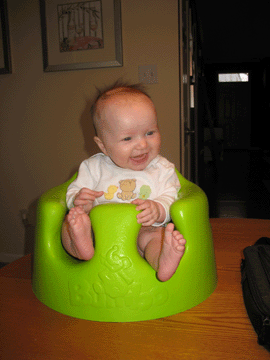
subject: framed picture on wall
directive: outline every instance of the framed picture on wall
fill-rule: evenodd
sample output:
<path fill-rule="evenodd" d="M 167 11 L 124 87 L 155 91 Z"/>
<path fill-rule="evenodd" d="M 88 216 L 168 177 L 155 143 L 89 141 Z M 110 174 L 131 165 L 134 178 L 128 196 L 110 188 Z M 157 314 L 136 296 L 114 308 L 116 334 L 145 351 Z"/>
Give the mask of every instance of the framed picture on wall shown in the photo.
<path fill-rule="evenodd" d="M 40 0 L 41 23 L 43 55 L 43 67 L 45 72 L 54 71 L 77 70 L 110 67 L 123 66 L 122 55 L 121 6 L 120 0 L 90 0 L 86 1 L 70 0 Z"/>
<path fill-rule="evenodd" d="M 0 0 L 0 74 L 7 74 L 11 73 L 11 59 L 10 50 L 9 31 L 8 16 L 6 0 Z"/>

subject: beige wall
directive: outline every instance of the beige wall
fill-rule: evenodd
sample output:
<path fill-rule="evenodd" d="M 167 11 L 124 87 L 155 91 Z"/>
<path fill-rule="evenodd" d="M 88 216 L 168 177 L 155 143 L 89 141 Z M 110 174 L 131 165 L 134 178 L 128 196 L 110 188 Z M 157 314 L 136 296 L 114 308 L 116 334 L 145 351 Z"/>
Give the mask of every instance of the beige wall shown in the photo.
<path fill-rule="evenodd" d="M 0 218 L 0 261 L 10 261 L 32 249 L 32 239 L 29 231 L 25 231 L 19 211 L 26 208 L 33 223 L 32 213 L 37 200 L 43 192 L 67 180 L 76 169 L 82 160 L 98 151 L 92 139 L 93 129 L 88 117 L 89 103 L 95 91 L 95 86 L 111 83 L 120 77 L 138 83 L 138 65 L 157 64 L 159 83 L 149 86 L 149 92 L 157 108 L 160 127 L 163 137 L 162 153 L 179 168 L 179 99 L 178 48 L 178 0 L 165 1 L 161 0 L 122 0 L 122 26 L 124 67 L 44 73 L 42 66 L 42 54 L 40 28 L 39 0 L 7 0 L 9 17 L 13 74 L 0 76 L 0 152 L 0 166 L 1 170 L 0 185 L 0 199 L 1 203 Z"/>

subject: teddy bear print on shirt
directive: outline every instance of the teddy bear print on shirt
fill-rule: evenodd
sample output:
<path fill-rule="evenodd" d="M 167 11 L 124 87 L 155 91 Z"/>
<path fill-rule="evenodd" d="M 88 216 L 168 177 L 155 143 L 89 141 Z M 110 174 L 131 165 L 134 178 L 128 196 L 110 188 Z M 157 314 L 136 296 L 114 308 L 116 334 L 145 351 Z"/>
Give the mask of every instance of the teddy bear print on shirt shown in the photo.
<path fill-rule="evenodd" d="M 136 179 L 128 179 L 124 180 L 119 180 L 120 188 L 122 191 L 121 193 L 117 193 L 117 197 L 125 201 L 126 200 L 130 200 L 136 198 L 136 194 L 132 192 L 135 190 L 136 186 Z"/>

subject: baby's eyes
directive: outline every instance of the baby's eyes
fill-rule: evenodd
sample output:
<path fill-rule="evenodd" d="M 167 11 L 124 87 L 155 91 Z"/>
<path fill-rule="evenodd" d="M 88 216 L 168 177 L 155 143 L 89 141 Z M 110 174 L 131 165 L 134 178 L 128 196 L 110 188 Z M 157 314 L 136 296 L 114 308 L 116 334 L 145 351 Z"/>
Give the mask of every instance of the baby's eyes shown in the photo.
<path fill-rule="evenodd" d="M 132 140 L 132 137 L 128 136 L 130 137 L 126 137 L 122 139 L 122 141 L 127 142 Z M 148 136 L 152 136 L 155 132 L 156 131 L 149 131 L 144 135 Z"/>

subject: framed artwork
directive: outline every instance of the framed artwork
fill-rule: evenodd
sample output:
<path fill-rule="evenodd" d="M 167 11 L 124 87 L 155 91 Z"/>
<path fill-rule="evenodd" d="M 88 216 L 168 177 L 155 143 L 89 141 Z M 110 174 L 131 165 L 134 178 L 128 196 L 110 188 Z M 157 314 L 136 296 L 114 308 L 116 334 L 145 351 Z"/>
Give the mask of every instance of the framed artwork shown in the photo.
<path fill-rule="evenodd" d="M 10 50 L 9 31 L 8 18 L 7 5 L 6 0 L 0 0 L 0 74 L 6 74 L 11 73 L 11 59 Z"/>
<path fill-rule="evenodd" d="M 46 72 L 54 71 L 77 70 L 96 68 L 113 67 L 123 66 L 122 55 L 121 7 L 120 0 L 90 0 L 86 1 L 70 0 L 40 0 L 41 22 L 43 54 L 43 67 Z"/>

